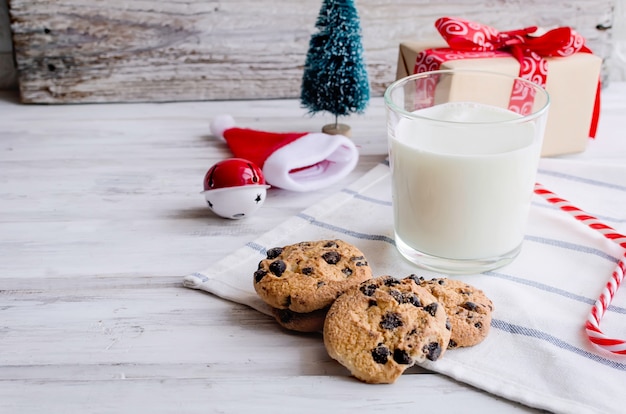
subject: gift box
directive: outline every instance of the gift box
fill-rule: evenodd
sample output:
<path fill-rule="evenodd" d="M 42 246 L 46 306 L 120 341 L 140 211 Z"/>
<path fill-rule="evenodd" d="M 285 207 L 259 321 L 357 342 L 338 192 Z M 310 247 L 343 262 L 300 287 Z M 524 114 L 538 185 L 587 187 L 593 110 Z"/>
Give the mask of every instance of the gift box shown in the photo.
<path fill-rule="evenodd" d="M 417 42 L 404 42 L 400 44 L 397 72 L 397 79 L 428 70 L 443 69 L 465 69 L 486 70 L 524 77 L 543 84 L 550 96 L 551 101 L 542 151 L 542 157 L 581 152 L 585 150 L 588 140 L 595 135 L 599 112 L 599 81 L 602 59 L 592 53 L 581 44 L 576 45 L 580 51 L 576 52 L 564 45 L 556 45 L 566 53 L 554 53 L 555 46 L 549 46 L 549 42 L 563 44 L 564 40 L 555 41 L 555 37 L 569 35 L 570 29 L 559 31 L 558 36 L 549 32 L 542 37 L 530 37 L 527 32 L 533 32 L 537 28 L 530 28 L 509 32 L 499 32 L 487 26 L 486 33 L 492 37 L 482 36 L 482 41 L 477 46 L 474 42 L 476 38 L 443 36 L 445 40 Z M 537 74 L 526 76 L 521 75 L 522 63 L 531 64 L 526 66 L 532 66 L 533 62 L 543 66 L 543 79 Z M 462 100 L 464 84 L 447 85 L 446 92 L 454 100 Z M 521 36 L 524 41 L 535 42 L 531 46 L 539 51 L 531 53 L 527 50 L 511 49 L 506 43 L 519 45 Z M 450 17 L 437 20 L 436 26 L 442 35 L 442 25 L 450 25 Z M 465 23 L 467 28 L 467 21 L 454 19 L 456 25 Z M 585 42 L 578 37 L 573 43 Z M 472 22 L 473 27 L 486 27 Z M 497 49 L 498 41 L 505 46 Z M 532 61 L 522 62 L 523 57 Z M 456 26 L 455 33 L 462 32 Z M 515 44 L 509 39 L 517 39 Z"/>

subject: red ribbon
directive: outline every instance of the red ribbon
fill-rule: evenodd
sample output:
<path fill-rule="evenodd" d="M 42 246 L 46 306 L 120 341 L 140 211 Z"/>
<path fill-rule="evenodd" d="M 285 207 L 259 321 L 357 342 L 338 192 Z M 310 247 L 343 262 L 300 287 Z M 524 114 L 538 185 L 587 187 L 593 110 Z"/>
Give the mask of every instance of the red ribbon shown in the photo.
<path fill-rule="evenodd" d="M 418 55 L 414 72 L 416 73 L 438 69 L 442 62 L 449 60 L 472 58 L 487 58 L 503 56 L 512 56 L 520 62 L 520 77 L 545 87 L 548 73 L 545 57 L 567 57 L 579 52 L 588 53 L 593 53 L 585 44 L 584 38 L 570 27 L 560 27 L 549 31 L 541 36 L 530 36 L 538 30 L 536 26 L 511 31 L 501 32 L 492 27 L 459 18 L 442 17 L 435 22 L 435 26 L 451 48 L 442 48 L 425 50 Z M 589 136 L 595 137 L 598 123 L 600 107 L 600 83 L 598 83 L 593 116 Z"/>

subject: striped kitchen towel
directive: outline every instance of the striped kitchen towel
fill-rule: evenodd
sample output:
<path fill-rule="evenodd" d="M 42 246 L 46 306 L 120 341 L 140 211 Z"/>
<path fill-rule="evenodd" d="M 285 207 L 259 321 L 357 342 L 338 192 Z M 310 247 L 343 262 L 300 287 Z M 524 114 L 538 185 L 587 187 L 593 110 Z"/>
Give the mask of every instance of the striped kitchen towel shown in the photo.
<path fill-rule="evenodd" d="M 426 362 L 424 367 L 502 397 L 534 407 L 562 413 L 621 413 L 626 404 L 623 386 L 626 382 L 626 357 L 615 356 L 594 346 L 587 338 L 584 327 L 589 312 L 624 252 L 623 248 L 536 195 L 533 200 L 527 232 L 521 253 L 511 265 L 484 274 L 453 276 L 484 290 L 495 304 L 491 332 L 485 341 L 475 347 L 455 349 L 436 362 Z M 402 259 L 394 247 L 389 167 L 382 163 L 342 191 L 286 220 L 282 225 L 254 240 L 207 270 L 186 276 L 184 282 L 187 287 L 205 290 L 221 297 L 246 305 L 268 314 L 268 307 L 256 296 L 252 283 L 252 275 L 267 249 L 306 240 L 341 238 L 359 247 L 367 257 L 375 275 L 389 274 L 400 278 L 414 272 L 427 278 L 442 276 L 436 273 L 418 269 Z M 574 159 L 541 159 L 538 182 L 622 233 L 626 234 L 626 167 L 621 162 L 596 164 Z M 601 327 L 610 336 L 626 339 L 626 288 L 614 298 Z"/>

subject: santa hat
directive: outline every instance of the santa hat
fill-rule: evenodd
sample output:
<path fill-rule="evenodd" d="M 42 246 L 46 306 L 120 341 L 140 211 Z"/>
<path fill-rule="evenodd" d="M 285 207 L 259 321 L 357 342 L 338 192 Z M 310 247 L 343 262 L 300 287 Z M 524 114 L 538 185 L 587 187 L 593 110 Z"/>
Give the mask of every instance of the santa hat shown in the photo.
<path fill-rule="evenodd" d="M 220 115 L 211 121 L 211 131 L 213 135 L 225 140 L 235 157 L 248 159 L 261 168 L 267 182 L 273 186 L 294 191 L 310 191 L 328 186 L 347 176 L 356 166 L 358 159 L 358 151 L 353 142 L 343 135 L 331 135 L 323 133 L 274 133 L 236 127 L 234 119 L 228 115 Z"/>

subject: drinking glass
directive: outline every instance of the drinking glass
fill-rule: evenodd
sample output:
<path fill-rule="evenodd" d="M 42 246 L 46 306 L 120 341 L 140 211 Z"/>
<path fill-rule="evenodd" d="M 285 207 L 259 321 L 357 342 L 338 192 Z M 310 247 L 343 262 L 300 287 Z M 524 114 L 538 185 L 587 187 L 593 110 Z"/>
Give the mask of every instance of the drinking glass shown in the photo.
<path fill-rule="evenodd" d="M 541 149 L 549 105 L 549 94 L 540 86 L 524 79 L 493 72 L 455 69 L 426 72 L 400 79 L 389 86 L 384 95 L 387 117 L 389 161 L 391 171 L 395 241 L 397 249 L 407 259 L 418 266 L 450 274 L 479 273 L 507 265 L 519 254 L 524 237 Z"/>

